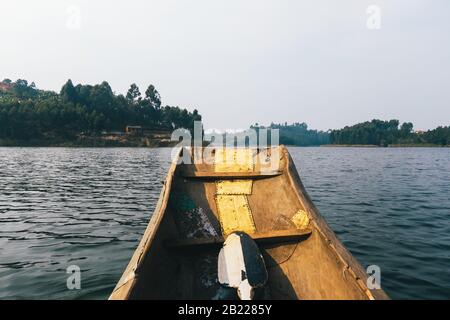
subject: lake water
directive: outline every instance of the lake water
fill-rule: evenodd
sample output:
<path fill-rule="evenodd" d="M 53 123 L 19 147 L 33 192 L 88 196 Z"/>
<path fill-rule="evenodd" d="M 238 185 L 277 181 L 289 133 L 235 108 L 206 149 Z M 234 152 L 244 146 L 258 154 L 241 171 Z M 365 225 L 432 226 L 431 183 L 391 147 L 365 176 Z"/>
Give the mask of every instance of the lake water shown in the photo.
<path fill-rule="evenodd" d="M 53 148 L 0 148 L 0 298 L 63 299 L 106 299 L 122 273 L 144 230 L 157 201 L 161 187 L 170 163 L 170 149 L 75 149 Z M 338 236 L 364 266 L 376 264 L 381 268 L 381 285 L 393 299 L 450 299 L 450 148 L 289 148 L 304 184 L 316 205 Z M 81 267 L 81 290 L 68 290 L 66 286 L 67 268 L 70 264 Z"/>

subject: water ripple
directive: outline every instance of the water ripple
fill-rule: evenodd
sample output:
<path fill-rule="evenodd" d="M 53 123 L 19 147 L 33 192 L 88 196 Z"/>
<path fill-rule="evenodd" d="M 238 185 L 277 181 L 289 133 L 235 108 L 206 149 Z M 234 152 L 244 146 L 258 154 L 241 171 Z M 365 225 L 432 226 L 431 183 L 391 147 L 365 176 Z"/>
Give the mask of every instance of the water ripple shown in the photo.
<path fill-rule="evenodd" d="M 382 274 L 382 286 L 392 298 L 409 299 L 450 299 L 450 148 L 411 148 L 399 149 L 379 148 L 371 149 L 349 148 L 289 148 L 305 185 L 311 197 L 328 222 L 344 243 L 363 265 L 375 264 L 380 266 Z"/>
<path fill-rule="evenodd" d="M 51 148 L 0 148 L 0 220 L 0 294 L 0 298 L 66 299 L 79 298 L 106 298 L 119 278 L 144 230 L 158 199 L 165 173 L 170 163 L 170 149 L 73 149 Z M 66 286 L 66 268 L 74 263 L 82 269 L 82 290 L 68 290 Z"/>
<path fill-rule="evenodd" d="M 105 299 L 121 275 L 145 228 L 158 199 L 163 180 L 170 163 L 170 149 L 75 149 L 53 148 L 0 148 L 0 284 L 0 298 L 63 299 Z M 289 148 L 305 185 L 312 198 L 338 236 L 363 265 L 377 264 L 382 268 L 382 285 L 392 298 L 418 299 L 423 298 L 450 299 L 450 168 L 450 149 Z M 82 290 L 68 290 L 66 286 L 66 268 L 74 263 L 82 269 Z"/>

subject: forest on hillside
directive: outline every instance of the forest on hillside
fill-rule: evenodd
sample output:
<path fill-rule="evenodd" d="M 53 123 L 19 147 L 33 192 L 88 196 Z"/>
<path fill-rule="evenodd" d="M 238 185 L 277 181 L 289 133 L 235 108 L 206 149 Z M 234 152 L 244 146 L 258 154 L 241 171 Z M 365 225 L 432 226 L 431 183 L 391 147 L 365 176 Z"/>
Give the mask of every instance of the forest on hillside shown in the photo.
<path fill-rule="evenodd" d="M 450 145 L 450 126 L 441 126 L 434 129 L 422 132 L 417 132 L 413 130 L 414 126 L 411 122 L 405 122 L 400 125 L 400 121 L 395 119 L 386 121 L 375 119 L 351 126 L 347 126 L 341 129 L 330 131 L 330 144 L 352 145 L 356 144 L 365 145 L 387 146 L 392 145 L 424 145 L 428 144 L 433 145 L 447 146 Z"/>
<path fill-rule="evenodd" d="M 70 79 L 63 85 L 59 93 L 37 88 L 35 84 L 22 79 L 15 81 L 5 79 L 0 84 L 0 140 L 28 141 L 35 140 L 43 140 L 47 141 L 58 140 L 71 141 L 80 136 L 95 136 L 105 132 L 123 132 L 128 125 L 141 126 L 154 129 L 171 131 L 178 128 L 192 130 L 194 121 L 201 121 L 202 117 L 196 109 L 191 111 L 177 106 L 162 105 L 160 94 L 153 85 L 149 85 L 143 94 L 134 82 L 125 95 L 114 93 L 107 81 L 94 85 L 73 84 Z M 306 123 L 301 122 L 278 124 L 274 123 L 266 127 L 255 124 L 251 128 L 279 129 L 280 144 L 300 146 L 330 145 L 374 145 L 378 146 L 401 145 L 429 145 L 450 146 L 450 126 L 441 126 L 432 130 L 417 132 L 411 122 L 401 123 L 395 119 L 386 121 L 374 119 L 373 120 L 334 130 L 323 131 L 310 129 Z"/>
<path fill-rule="evenodd" d="M 309 129 L 307 124 L 303 122 L 301 123 L 297 122 L 292 124 L 288 124 L 287 122 L 283 124 L 270 123 L 272 124 L 266 127 L 262 126 L 257 123 L 250 128 L 257 130 L 262 129 L 269 129 L 267 130 L 275 129 L 279 129 L 279 143 L 284 145 L 305 146 L 309 146 L 329 144 L 329 135 L 327 132 Z"/>
<path fill-rule="evenodd" d="M 400 121 L 395 119 L 386 121 L 374 119 L 373 120 L 334 130 L 322 131 L 309 129 L 307 124 L 298 122 L 291 124 L 286 123 L 282 124 L 272 124 L 266 127 L 258 124 L 252 125 L 251 128 L 256 129 L 279 129 L 279 134 L 280 144 L 299 146 L 338 145 L 362 145 L 385 146 L 423 146 L 427 145 L 434 146 L 450 146 L 450 126 L 441 126 L 431 130 L 425 131 L 414 131 L 414 125 L 410 122 L 405 122 L 400 125 Z"/>
<path fill-rule="evenodd" d="M 20 79 L 14 82 L 6 78 L 0 84 L 0 139 L 15 139 L 19 140 L 40 139 L 75 139 L 79 134 L 95 135 L 105 131 L 124 131 L 127 125 L 138 125 L 158 129 L 172 130 L 178 128 L 192 129 L 195 120 L 201 120 L 201 115 L 195 109 L 191 112 L 186 109 L 162 104 L 160 95 L 153 85 L 149 85 L 143 94 L 135 83 L 131 85 L 126 95 L 115 94 L 107 81 L 94 85 L 73 84 L 70 79 L 63 85 L 59 93 L 38 89 L 34 83 L 29 84 L 27 80 Z"/>

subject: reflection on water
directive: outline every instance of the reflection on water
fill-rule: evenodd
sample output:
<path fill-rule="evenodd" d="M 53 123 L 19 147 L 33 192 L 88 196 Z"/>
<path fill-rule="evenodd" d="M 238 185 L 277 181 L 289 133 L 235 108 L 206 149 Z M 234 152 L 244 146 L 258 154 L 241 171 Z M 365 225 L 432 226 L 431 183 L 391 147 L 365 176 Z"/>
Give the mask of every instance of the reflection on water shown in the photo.
<path fill-rule="evenodd" d="M 121 274 L 139 241 L 157 201 L 166 172 L 170 164 L 170 149 L 74 149 L 52 148 L 0 148 L 0 298 L 56 298 L 60 299 L 89 298 L 103 299 L 108 296 Z M 363 265 L 376 264 L 381 267 L 382 285 L 392 298 L 450 298 L 450 149 L 289 148 L 305 185 L 318 208 L 344 243 Z M 81 269 L 81 290 L 67 290 L 66 285 L 66 270 L 69 265 L 78 265 Z"/>

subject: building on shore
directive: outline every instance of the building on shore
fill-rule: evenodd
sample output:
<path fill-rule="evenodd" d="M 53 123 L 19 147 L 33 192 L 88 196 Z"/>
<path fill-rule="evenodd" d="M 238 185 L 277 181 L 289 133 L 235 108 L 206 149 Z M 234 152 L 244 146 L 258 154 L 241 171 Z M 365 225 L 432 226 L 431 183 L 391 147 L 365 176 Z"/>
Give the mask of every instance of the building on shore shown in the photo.
<path fill-rule="evenodd" d="M 131 135 L 142 136 L 144 132 L 144 131 L 142 126 L 127 126 L 125 132 L 127 133 L 125 134 Z"/>
<path fill-rule="evenodd" d="M 11 91 L 13 87 L 13 84 L 12 83 L 2 82 L 4 81 L 0 82 L 0 91 Z"/>
<path fill-rule="evenodd" d="M 157 127 L 153 127 L 133 126 L 127 126 L 124 132 L 128 135 L 147 137 L 153 137 L 158 136 L 156 137 L 165 136 L 171 136 L 171 131 L 169 128 Z"/>

